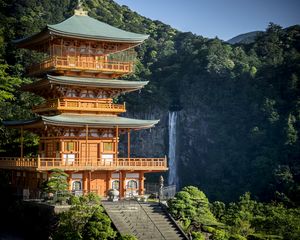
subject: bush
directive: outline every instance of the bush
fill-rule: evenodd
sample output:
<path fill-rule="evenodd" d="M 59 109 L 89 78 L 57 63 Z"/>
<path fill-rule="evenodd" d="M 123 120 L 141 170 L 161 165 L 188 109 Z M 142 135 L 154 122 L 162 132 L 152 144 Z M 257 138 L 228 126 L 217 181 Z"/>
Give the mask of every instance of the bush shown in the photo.
<path fill-rule="evenodd" d="M 257 234 L 252 234 L 248 236 L 247 239 L 248 240 L 278 240 L 283 239 L 283 237 L 275 235 L 258 234 Z"/>
<path fill-rule="evenodd" d="M 213 233 L 215 230 L 215 228 L 208 226 L 202 226 L 202 230 L 209 233 Z"/>
<path fill-rule="evenodd" d="M 168 204 L 170 212 L 174 218 L 180 222 L 184 229 L 188 229 L 190 224 L 193 222 L 197 225 L 201 224 L 202 225 L 219 225 L 219 224 L 211 212 L 209 206 L 209 202 L 205 194 L 197 188 L 192 186 L 183 187 L 182 191 L 178 192 L 175 196 L 175 198 L 169 200 Z"/>
<path fill-rule="evenodd" d="M 246 240 L 248 239 L 240 235 L 236 234 L 231 236 L 230 235 L 229 240 Z"/>
<path fill-rule="evenodd" d="M 115 239 L 117 232 L 114 231 L 111 225 L 111 221 L 109 217 L 105 214 L 103 207 L 98 204 L 95 204 L 99 199 L 93 195 L 88 195 L 86 196 L 76 197 L 72 197 L 70 200 L 72 206 L 69 211 L 64 212 L 59 215 L 59 219 L 57 231 L 53 235 L 53 239 L 56 240 L 64 239 L 65 240 L 79 240 L 86 239 L 84 240 L 109 239 Z"/>
<path fill-rule="evenodd" d="M 200 232 L 192 232 L 192 236 L 194 240 L 205 240 L 205 236 Z"/>
<path fill-rule="evenodd" d="M 123 235 L 118 239 L 121 240 L 138 240 L 136 237 L 128 234 L 124 235 Z"/>
<path fill-rule="evenodd" d="M 223 230 L 219 230 L 215 229 L 212 234 L 212 238 L 210 239 L 215 240 L 228 240 L 229 238 L 228 233 L 227 233 Z"/>

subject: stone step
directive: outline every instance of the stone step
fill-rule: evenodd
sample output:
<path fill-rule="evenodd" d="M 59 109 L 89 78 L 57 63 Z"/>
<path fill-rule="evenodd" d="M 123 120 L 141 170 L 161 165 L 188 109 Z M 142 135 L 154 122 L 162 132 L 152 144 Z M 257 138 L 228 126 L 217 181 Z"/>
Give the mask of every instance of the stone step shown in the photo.
<path fill-rule="evenodd" d="M 109 203 L 107 202 L 103 204 L 105 209 L 120 233 L 123 234 L 127 233 L 131 234 L 135 236 L 139 239 L 146 240 L 156 240 L 163 239 L 172 240 L 183 239 L 187 239 L 181 232 L 178 227 L 170 218 L 166 212 L 157 204 L 141 203 L 141 204 L 134 202 L 119 202 Z"/>

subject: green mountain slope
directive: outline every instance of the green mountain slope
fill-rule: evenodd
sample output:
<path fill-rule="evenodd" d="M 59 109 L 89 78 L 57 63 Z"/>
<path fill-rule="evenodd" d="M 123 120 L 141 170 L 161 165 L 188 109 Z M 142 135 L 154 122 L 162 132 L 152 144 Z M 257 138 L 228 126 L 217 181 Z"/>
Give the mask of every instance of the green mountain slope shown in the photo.
<path fill-rule="evenodd" d="M 262 33 L 262 31 L 252 31 L 254 32 L 250 32 L 238 35 L 226 41 L 228 43 L 232 44 L 236 44 L 240 43 L 245 44 L 253 43 L 258 34 Z"/>
<path fill-rule="evenodd" d="M 138 58 L 136 73 L 127 78 L 134 80 L 149 80 L 150 84 L 142 91 L 122 96 L 117 100 L 126 100 L 130 115 L 150 119 L 161 118 L 160 124 L 150 132 L 137 132 L 132 138 L 132 152 L 137 156 L 162 156 L 168 153 L 168 143 L 167 120 L 168 110 L 179 110 L 177 151 L 178 159 L 179 178 L 181 186 L 188 185 L 197 185 L 207 193 L 210 198 L 231 201 L 246 191 L 251 191 L 255 197 L 266 200 L 273 199 L 284 201 L 290 204 L 299 204 L 300 164 L 298 160 L 300 155 L 300 145 L 299 141 L 300 119 L 299 105 L 300 97 L 300 31 L 298 25 L 285 29 L 273 24 L 250 45 L 235 46 L 216 39 L 208 39 L 189 33 L 182 33 L 171 27 L 158 21 L 152 21 L 110 0 L 87 0 L 85 4 L 91 16 L 117 27 L 134 32 L 150 34 L 150 38 L 141 46 L 137 48 Z M 56 23 L 71 15 L 76 1 L 62 0 L 46 0 L 14 1 L 2 0 L 0 11 L 0 68 L 0 78 L 2 86 L 0 93 L 0 119 L 20 119 L 30 117 L 29 108 L 41 100 L 28 94 L 20 93 L 16 88 L 21 82 L 30 81 L 24 78 L 24 67 L 35 61 L 38 57 L 23 50 L 16 50 L 10 40 L 36 32 L 48 23 Z M 18 132 L 0 128 L 0 148 L 5 156 L 18 151 Z M 25 141 L 27 154 L 31 153 L 36 145 L 36 139 L 27 133 Z M 9 81 L 7 76 L 15 77 Z"/>

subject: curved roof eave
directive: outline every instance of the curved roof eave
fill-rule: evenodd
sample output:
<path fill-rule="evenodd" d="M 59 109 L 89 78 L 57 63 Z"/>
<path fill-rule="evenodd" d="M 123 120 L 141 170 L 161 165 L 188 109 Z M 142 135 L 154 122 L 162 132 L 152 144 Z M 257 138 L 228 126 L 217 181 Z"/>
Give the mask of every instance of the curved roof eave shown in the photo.
<path fill-rule="evenodd" d="M 133 91 L 141 89 L 149 83 L 149 81 L 132 81 L 112 79 L 90 78 L 85 78 L 65 76 L 57 76 L 47 75 L 47 79 L 42 79 L 38 81 L 22 86 L 23 91 L 31 91 L 31 89 L 39 87 L 44 87 L 49 84 L 68 85 L 84 87 L 93 87 L 99 88 L 97 87 L 105 88 L 122 89 L 127 92 L 128 91 Z"/>
<path fill-rule="evenodd" d="M 2 123 L 4 126 L 9 127 L 19 128 L 23 126 L 33 126 L 37 124 L 42 123 L 41 120 L 42 122 L 42 117 L 37 117 L 37 118 L 26 120 L 3 120 Z"/>
<path fill-rule="evenodd" d="M 130 128 L 131 129 L 145 129 L 153 127 L 160 121 L 158 120 L 144 120 L 127 118 L 115 116 L 95 116 L 87 115 L 65 114 L 50 116 L 41 116 L 37 118 L 28 120 L 4 121 L 1 122 L 7 127 L 12 127 L 19 128 L 23 126 L 26 129 L 34 128 L 38 128 L 42 125 L 66 126 L 69 127 L 85 127 L 87 124 L 89 127 L 100 128 L 113 128 L 117 126 L 124 129 Z"/>
<path fill-rule="evenodd" d="M 135 33 L 126 31 L 115 27 L 90 17 L 87 15 L 82 16 L 74 14 L 74 15 L 60 23 L 51 25 L 47 25 L 48 29 L 59 34 L 64 34 L 73 36 L 77 36 L 87 38 L 93 38 L 97 39 L 114 41 L 137 42 L 142 42 L 149 37 L 148 35 Z"/>
<path fill-rule="evenodd" d="M 50 35 L 54 34 L 53 35 L 65 37 L 81 39 L 99 41 L 111 42 L 124 43 L 131 43 L 140 44 L 149 37 L 148 35 L 143 39 L 136 39 L 120 38 L 112 38 L 101 36 L 98 37 L 90 35 L 83 35 L 71 33 L 57 31 L 57 30 L 52 29 L 49 31 Z"/>
<path fill-rule="evenodd" d="M 30 36 L 21 39 L 13 40 L 12 42 L 21 47 L 27 46 L 33 43 L 39 42 L 48 38 L 52 35 L 75 38 L 93 40 L 98 40 L 116 42 L 131 43 L 140 44 L 150 36 L 148 35 L 135 33 L 126 31 L 112 26 L 97 20 L 88 16 L 81 16 L 73 15 L 73 16 L 58 24 L 48 25 L 43 29 L 39 32 Z"/>

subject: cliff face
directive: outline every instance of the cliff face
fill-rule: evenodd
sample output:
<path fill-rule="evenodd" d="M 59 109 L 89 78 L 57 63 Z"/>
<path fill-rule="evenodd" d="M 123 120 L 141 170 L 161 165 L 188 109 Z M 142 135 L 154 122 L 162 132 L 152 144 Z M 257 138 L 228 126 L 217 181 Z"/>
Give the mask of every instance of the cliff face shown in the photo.
<path fill-rule="evenodd" d="M 167 155 L 168 137 L 168 114 L 167 110 L 152 107 L 143 112 L 127 112 L 126 117 L 138 119 L 148 119 L 146 120 L 155 119 L 160 119 L 160 121 L 155 127 L 151 129 L 135 131 L 131 131 L 131 157 L 163 157 Z M 127 134 L 120 137 L 120 156 L 127 154 Z"/>
<path fill-rule="evenodd" d="M 201 181 L 203 177 L 202 173 L 205 168 L 207 149 L 207 145 L 209 140 L 207 135 L 208 131 L 208 123 L 206 122 L 205 115 L 197 106 L 188 104 L 188 105 L 177 113 L 177 120 L 176 135 L 177 139 L 176 150 L 176 157 L 178 178 L 180 187 L 193 184 L 202 185 Z M 144 119 L 160 119 L 160 122 L 153 128 L 149 130 L 133 131 L 131 135 L 131 157 L 159 157 L 168 156 L 169 144 L 169 131 L 168 126 L 169 110 L 155 107 L 154 107 L 143 112 L 142 111 L 133 113 L 129 112 L 125 115 L 128 117 Z M 127 135 L 123 135 L 120 141 L 120 153 L 127 153 Z M 164 173 L 165 179 L 167 178 L 168 173 Z M 156 181 L 155 179 L 150 177 L 150 179 Z"/>

